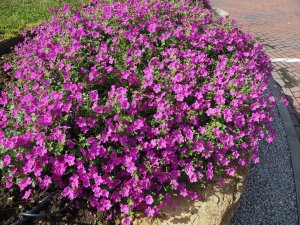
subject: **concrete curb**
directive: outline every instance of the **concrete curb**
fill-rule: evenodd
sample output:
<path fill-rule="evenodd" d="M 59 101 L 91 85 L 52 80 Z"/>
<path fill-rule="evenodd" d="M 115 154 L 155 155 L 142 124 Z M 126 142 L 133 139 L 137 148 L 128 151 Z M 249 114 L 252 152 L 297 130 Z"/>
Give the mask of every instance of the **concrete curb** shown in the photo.
<path fill-rule="evenodd" d="M 300 224 L 300 145 L 297 134 L 290 115 L 287 109 L 283 104 L 282 102 L 278 101 L 276 103 L 283 124 L 285 128 L 289 146 L 290 152 L 293 171 L 295 184 L 297 202 L 298 214 L 298 224 Z M 284 95 L 282 93 L 280 88 L 275 82 L 272 77 L 270 83 L 270 87 L 273 94 L 277 99 L 281 99 Z"/>

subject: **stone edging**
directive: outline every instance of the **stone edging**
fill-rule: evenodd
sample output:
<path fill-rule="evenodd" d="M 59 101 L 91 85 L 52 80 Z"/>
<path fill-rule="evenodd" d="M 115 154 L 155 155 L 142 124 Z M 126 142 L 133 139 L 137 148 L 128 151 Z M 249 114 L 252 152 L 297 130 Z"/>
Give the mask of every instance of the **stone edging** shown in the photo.
<path fill-rule="evenodd" d="M 137 213 L 133 219 L 132 224 L 135 225 L 208 225 L 212 224 L 215 225 L 228 225 L 235 212 L 244 189 L 250 166 L 239 170 L 237 174 L 227 177 L 224 181 L 224 186 L 219 186 L 218 178 L 206 184 L 207 186 L 203 189 L 200 188 L 195 190 L 200 191 L 201 198 L 193 201 L 177 195 L 170 198 L 165 208 L 160 211 L 156 217 L 148 217 L 143 213 Z"/>

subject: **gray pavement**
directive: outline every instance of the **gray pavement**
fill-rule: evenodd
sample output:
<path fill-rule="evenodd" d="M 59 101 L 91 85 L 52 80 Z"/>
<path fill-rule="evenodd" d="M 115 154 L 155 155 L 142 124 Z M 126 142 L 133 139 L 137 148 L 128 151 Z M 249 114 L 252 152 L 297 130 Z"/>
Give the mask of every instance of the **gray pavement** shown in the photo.
<path fill-rule="evenodd" d="M 260 146 L 260 163 L 251 167 L 244 192 L 240 201 L 240 204 L 230 225 L 298 225 L 298 219 L 296 194 L 291 156 L 288 143 L 288 138 L 283 124 L 277 108 L 273 125 L 277 132 L 277 136 L 273 143 L 262 142 Z"/>

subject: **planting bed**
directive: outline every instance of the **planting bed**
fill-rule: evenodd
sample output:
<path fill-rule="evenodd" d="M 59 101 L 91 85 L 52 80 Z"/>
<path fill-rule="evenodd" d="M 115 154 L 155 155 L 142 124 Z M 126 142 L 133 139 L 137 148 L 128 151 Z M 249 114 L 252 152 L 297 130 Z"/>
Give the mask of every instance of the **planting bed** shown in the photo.
<path fill-rule="evenodd" d="M 44 224 L 84 223 L 89 224 L 101 223 L 114 224 L 147 224 L 147 217 L 159 218 L 175 196 L 190 199 L 191 204 L 199 204 L 191 214 L 200 213 L 199 199 L 207 202 L 206 191 L 214 190 L 224 191 L 219 185 L 227 184 L 238 172 L 246 169 L 251 162 L 259 162 L 258 148 L 261 138 L 271 142 L 275 135 L 271 127 L 275 98 L 266 92 L 271 71 L 271 64 L 261 45 L 255 43 L 251 36 L 240 31 L 234 21 L 227 18 L 215 18 L 206 1 L 140 1 L 134 0 L 109 2 L 94 0 L 91 4 L 77 11 L 73 11 L 66 5 L 49 21 L 33 30 L 34 35 L 18 46 L 14 54 L 4 56 L 9 63 L 3 63 L 0 103 L 0 166 L 2 173 L 3 196 L 17 194 L 16 198 L 6 197 L 2 199 L 6 209 L 12 208 L 12 218 L 5 217 L 5 222 L 15 219 L 18 212 L 32 207 L 34 203 L 53 191 L 60 190 L 59 194 L 42 212 L 54 212 L 71 202 L 71 208 L 62 214 L 35 221 Z M 232 192 L 229 196 L 229 204 L 220 209 L 228 219 L 227 208 L 235 209 L 237 189 L 244 183 L 229 182 Z M 220 206 L 219 202 L 213 196 L 210 200 Z M 142 215 L 142 221 L 137 222 L 136 215 Z M 226 198 L 223 192 L 219 198 Z M 22 200 L 23 206 L 18 208 Z"/>

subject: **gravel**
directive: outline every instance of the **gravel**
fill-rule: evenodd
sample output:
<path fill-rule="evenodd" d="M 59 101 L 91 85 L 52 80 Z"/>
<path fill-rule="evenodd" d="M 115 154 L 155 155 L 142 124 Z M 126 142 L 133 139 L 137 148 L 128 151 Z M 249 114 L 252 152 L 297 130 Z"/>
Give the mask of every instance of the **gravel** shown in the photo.
<path fill-rule="evenodd" d="M 260 146 L 260 163 L 251 167 L 244 192 L 241 198 L 239 206 L 234 217 L 233 217 L 231 225 L 297 225 L 298 217 L 297 210 L 296 193 L 294 181 L 293 172 L 286 133 L 277 109 L 273 124 L 273 125 L 277 132 L 277 136 L 273 143 L 269 144 L 263 141 Z"/>

